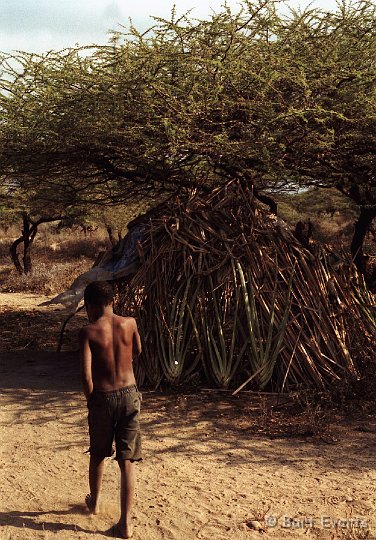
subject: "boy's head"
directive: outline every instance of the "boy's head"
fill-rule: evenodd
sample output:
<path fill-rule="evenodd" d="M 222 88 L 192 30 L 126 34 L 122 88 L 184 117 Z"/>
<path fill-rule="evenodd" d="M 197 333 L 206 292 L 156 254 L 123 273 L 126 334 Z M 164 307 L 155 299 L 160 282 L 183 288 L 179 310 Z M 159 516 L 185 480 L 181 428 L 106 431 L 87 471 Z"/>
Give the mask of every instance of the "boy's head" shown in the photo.
<path fill-rule="evenodd" d="M 101 308 L 108 306 L 113 304 L 113 298 L 114 294 L 113 290 L 113 286 L 109 283 L 105 281 L 91 282 L 85 289 L 84 294 L 84 300 L 86 307 L 91 306 Z"/>

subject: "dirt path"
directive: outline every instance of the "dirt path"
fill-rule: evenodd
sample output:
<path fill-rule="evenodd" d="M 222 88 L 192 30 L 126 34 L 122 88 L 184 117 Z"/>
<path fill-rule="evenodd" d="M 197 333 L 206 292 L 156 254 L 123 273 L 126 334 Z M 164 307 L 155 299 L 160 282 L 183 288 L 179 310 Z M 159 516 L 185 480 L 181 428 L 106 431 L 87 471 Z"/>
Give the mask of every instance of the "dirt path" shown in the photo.
<path fill-rule="evenodd" d="M 261 418 L 258 406 L 250 397 L 230 398 L 218 393 L 201 392 L 194 396 L 163 395 L 144 392 L 143 411 L 144 463 L 137 465 L 138 485 L 135 509 L 135 539 L 146 540 L 247 540 L 261 538 L 261 533 L 247 527 L 248 520 L 257 518 L 265 529 L 265 538 L 342 538 L 347 539 L 376 538 L 376 479 L 375 424 L 373 418 L 351 423 L 340 420 L 330 428 L 330 436 L 285 438 L 281 435 L 267 436 L 259 430 Z M 22 350 L 0 352 L 0 540 L 98 539 L 112 537 L 111 527 L 118 517 L 118 473 L 116 463 L 108 460 L 105 473 L 102 516 L 87 515 L 83 502 L 87 489 L 87 447 L 86 406 L 79 387 L 78 357 L 76 353 L 65 353 L 59 358 L 51 351 Z M 15 308 L 19 308 L 16 298 L 6 295 Z M 288 518 L 296 518 L 293 528 Z"/>

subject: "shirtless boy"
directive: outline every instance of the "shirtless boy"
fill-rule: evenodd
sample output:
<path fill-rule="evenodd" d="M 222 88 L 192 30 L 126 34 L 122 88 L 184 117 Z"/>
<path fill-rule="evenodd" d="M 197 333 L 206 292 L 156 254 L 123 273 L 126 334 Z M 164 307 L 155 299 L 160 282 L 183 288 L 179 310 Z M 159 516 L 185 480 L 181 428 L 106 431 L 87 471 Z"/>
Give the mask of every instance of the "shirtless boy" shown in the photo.
<path fill-rule="evenodd" d="M 141 442 L 139 422 L 141 395 L 138 391 L 132 365 L 133 358 L 141 353 L 141 344 L 135 318 L 116 316 L 113 311 L 113 288 L 108 282 L 96 282 L 88 285 L 85 290 L 84 297 L 89 324 L 81 329 L 79 337 L 83 390 L 87 400 L 90 443 L 90 454 L 89 477 L 90 494 L 86 498 L 86 503 L 90 512 L 97 513 L 99 509 L 99 502 L 104 466 L 104 458 L 112 455 L 112 445 L 115 438 L 116 455 L 121 475 L 121 514 L 119 522 L 116 526 L 116 535 L 128 539 L 133 535 L 130 515 L 135 489 L 135 477 L 134 462 L 141 460 Z"/>

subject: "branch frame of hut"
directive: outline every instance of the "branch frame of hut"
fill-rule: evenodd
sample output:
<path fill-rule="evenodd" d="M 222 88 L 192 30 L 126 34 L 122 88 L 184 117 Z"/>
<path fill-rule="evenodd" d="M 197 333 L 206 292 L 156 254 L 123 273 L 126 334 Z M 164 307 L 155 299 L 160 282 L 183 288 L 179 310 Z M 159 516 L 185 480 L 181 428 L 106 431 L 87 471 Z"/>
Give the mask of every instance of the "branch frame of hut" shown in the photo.
<path fill-rule="evenodd" d="M 136 315 L 143 343 L 142 361 L 135 366 L 138 382 L 157 388 L 164 382 L 173 386 L 188 384 L 237 389 L 247 386 L 252 389 L 285 392 L 301 386 L 327 388 L 334 382 L 347 378 L 358 379 L 361 375 L 351 352 L 356 336 L 350 334 L 349 328 L 367 336 L 370 348 L 375 347 L 376 328 L 375 317 L 375 297 L 366 287 L 351 261 L 331 264 L 330 250 L 316 243 L 308 250 L 279 218 L 267 212 L 254 196 L 253 191 L 237 179 L 213 191 L 210 195 L 195 193 L 184 198 L 177 197 L 139 220 L 143 228 L 143 237 L 137 248 L 139 264 L 136 272 L 117 283 L 117 313 Z"/>

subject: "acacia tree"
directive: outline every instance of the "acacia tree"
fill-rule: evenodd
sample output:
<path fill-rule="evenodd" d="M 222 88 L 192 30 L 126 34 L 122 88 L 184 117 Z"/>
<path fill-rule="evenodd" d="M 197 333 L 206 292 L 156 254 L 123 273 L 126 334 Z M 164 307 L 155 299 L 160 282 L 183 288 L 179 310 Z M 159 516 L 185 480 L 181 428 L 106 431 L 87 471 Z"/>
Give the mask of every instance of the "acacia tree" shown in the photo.
<path fill-rule="evenodd" d="M 154 27 L 143 34 L 132 27 L 128 34 L 114 33 L 107 46 L 36 55 L 24 53 L 3 60 L 3 92 L 0 99 L 0 173 L 8 181 L 15 178 L 24 191 L 35 190 L 41 200 L 58 203 L 62 199 L 72 208 L 78 205 L 105 205 L 158 197 L 194 187 L 209 191 L 212 186 L 235 176 L 254 185 L 256 189 L 283 189 L 293 184 L 335 186 L 358 204 L 360 213 L 352 248 L 357 265 L 364 270 L 362 250 L 363 234 L 375 213 L 374 137 L 375 131 L 375 7 L 367 0 L 361 0 L 357 5 L 340 5 L 335 14 L 311 10 L 283 17 L 277 13 L 273 0 L 254 2 L 244 1 L 240 12 L 234 14 L 226 7 L 206 21 L 197 21 L 185 16 L 177 19 L 174 12 L 170 21 L 156 19 Z"/>
<path fill-rule="evenodd" d="M 128 200 L 132 196 L 147 197 L 200 185 L 207 188 L 233 174 L 232 166 L 242 159 L 240 169 L 244 175 L 255 171 L 260 178 L 265 171 L 272 175 L 271 158 L 264 150 L 268 140 L 265 120 L 273 113 L 271 106 L 264 107 L 264 84 L 270 70 L 265 63 L 266 38 L 258 36 L 261 32 L 265 35 L 275 16 L 272 2 L 267 1 L 256 6 L 246 2 L 243 12 L 234 15 L 228 10 L 213 16 L 211 21 L 193 21 L 186 17 L 169 21 L 158 20 L 152 31 L 140 35 L 134 27 L 128 35 L 114 34 L 110 45 L 95 48 L 84 57 L 81 49 L 38 55 L 24 53 L 3 60 L 3 89 L 0 105 L 2 110 L 0 170 L 7 178 L 15 176 L 25 189 L 29 186 L 37 187 L 43 197 L 44 186 L 48 186 L 48 194 L 65 195 L 74 203 L 93 203 L 103 204 Z M 248 116 L 252 110 L 254 114 L 251 123 Z M 259 69 L 266 71 L 260 78 Z"/>
<path fill-rule="evenodd" d="M 0 170 L 3 185 L 17 185 L 16 199 L 21 194 L 27 201 L 19 204 L 23 221 L 22 234 L 12 246 L 12 257 L 18 271 L 31 271 L 30 251 L 39 223 L 57 219 L 55 206 L 65 211 L 94 205 L 101 206 L 155 197 L 199 185 L 204 189 L 223 176 L 225 161 L 219 172 L 215 168 L 223 130 L 221 125 L 217 136 L 209 126 L 220 92 L 205 95 L 205 88 L 210 88 L 215 64 L 209 48 L 216 46 L 220 55 L 223 49 L 222 37 L 208 44 L 207 52 L 203 57 L 201 50 L 209 28 L 206 23 L 191 24 L 185 17 L 183 21 L 160 22 L 152 37 L 142 36 L 133 27 L 130 40 L 115 34 L 110 46 L 94 48 L 89 55 L 82 55 L 82 49 L 44 55 L 21 53 L 15 57 L 3 58 L 3 90 L 0 103 L 2 115 L 1 132 Z M 212 20 L 216 28 L 230 24 L 232 33 L 236 32 L 235 23 L 229 13 Z M 24 266 L 18 260 L 17 245 L 24 244 Z M 186 79 L 190 86 L 191 100 L 187 104 L 183 99 L 188 90 Z M 186 46 L 191 50 L 183 62 L 179 62 Z M 255 18 L 265 8 L 261 6 L 254 13 Z M 214 146 L 205 148 L 213 136 Z M 186 45 L 180 41 L 183 28 Z"/>

